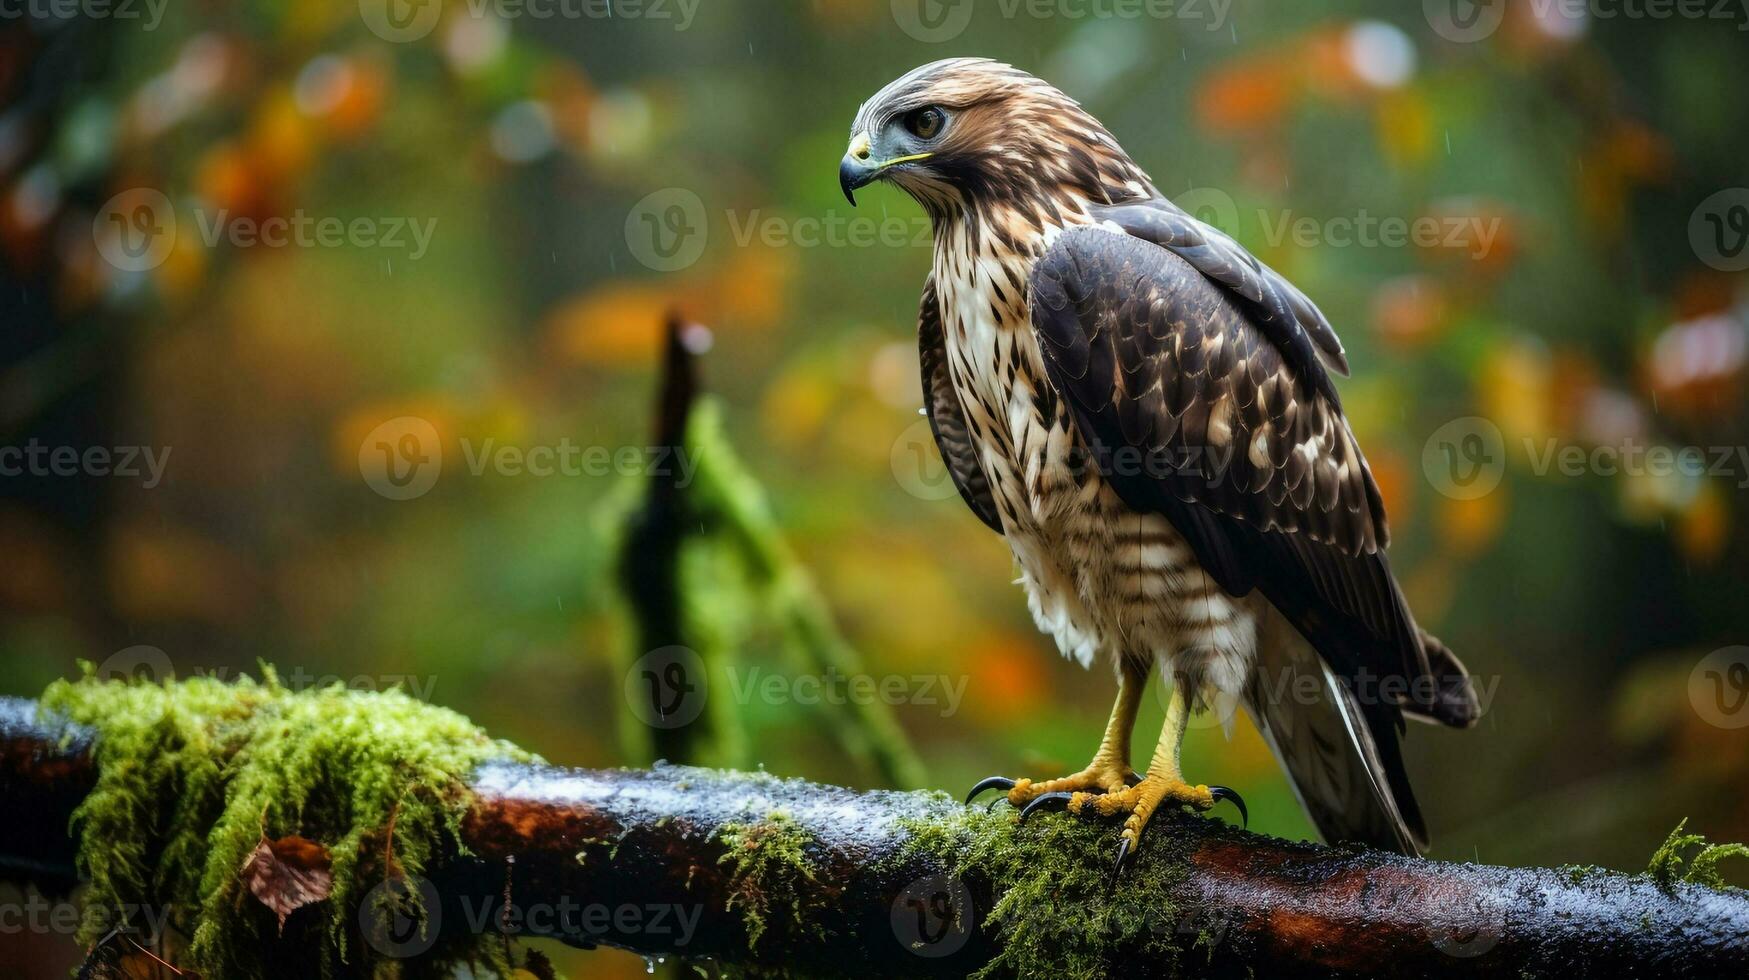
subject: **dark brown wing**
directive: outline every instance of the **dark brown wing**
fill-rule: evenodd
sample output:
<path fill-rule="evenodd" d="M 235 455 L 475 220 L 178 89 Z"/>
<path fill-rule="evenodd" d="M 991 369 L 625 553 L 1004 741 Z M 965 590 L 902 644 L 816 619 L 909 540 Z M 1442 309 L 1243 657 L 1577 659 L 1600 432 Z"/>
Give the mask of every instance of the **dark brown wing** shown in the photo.
<path fill-rule="evenodd" d="M 1051 380 L 1062 394 L 1103 473 L 1131 508 L 1164 514 L 1190 542 L 1204 568 L 1235 596 L 1259 589 L 1355 692 L 1402 815 L 1419 838 L 1420 822 L 1397 751 L 1402 709 L 1380 691 L 1426 691 L 1427 661 L 1417 631 L 1383 554 L 1387 528 L 1381 498 L 1314 350 L 1325 349 L 1297 316 L 1258 323 L 1256 302 L 1204 272 L 1178 252 L 1111 229 L 1083 228 L 1065 232 L 1034 267 L 1031 313 Z"/>
<path fill-rule="evenodd" d="M 1340 374 L 1348 374 L 1345 353 L 1335 331 L 1315 304 L 1290 282 L 1248 252 L 1225 233 L 1195 218 L 1162 197 L 1150 200 L 1094 209 L 1094 218 L 1115 224 L 1127 233 L 1173 251 L 1203 275 L 1224 287 L 1249 315 L 1253 323 L 1288 356 L 1289 362 L 1306 372 L 1332 404 L 1341 404 L 1326 372 L 1308 370 L 1318 366 L 1319 357 Z"/>
<path fill-rule="evenodd" d="M 945 465 L 962 497 L 975 514 L 993 530 L 1002 534 L 1000 518 L 987 480 L 978 462 L 960 402 L 949 377 L 946 348 L 935 284 L 932 275 L 926 280 L 920 305 L 918 335 L 921 372 L 926 414 Z"/>

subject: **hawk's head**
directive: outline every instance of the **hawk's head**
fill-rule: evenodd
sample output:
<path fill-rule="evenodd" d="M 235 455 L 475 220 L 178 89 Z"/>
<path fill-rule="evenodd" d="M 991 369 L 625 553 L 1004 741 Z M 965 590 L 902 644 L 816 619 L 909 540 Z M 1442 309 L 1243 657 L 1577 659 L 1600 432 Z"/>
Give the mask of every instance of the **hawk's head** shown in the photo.
<path fill-rule="evenodd" d="M 938 219 L 970 207 L 985 208 L 1005 203 L 1019 207 L 1072 198 L 1105 202 L 1152 195 L 1147 176 L 1131 162 L 1104 127 L 1073 100 L 1049 84 L 1009 65 L 981 58 L 955 58 L 923 65 L 888 84 L 861 107 L 852 126 L 850 145 L 840 167 L 841 186 L 854 206 L 853 190 L 881 178 L 904 188 Z"/>

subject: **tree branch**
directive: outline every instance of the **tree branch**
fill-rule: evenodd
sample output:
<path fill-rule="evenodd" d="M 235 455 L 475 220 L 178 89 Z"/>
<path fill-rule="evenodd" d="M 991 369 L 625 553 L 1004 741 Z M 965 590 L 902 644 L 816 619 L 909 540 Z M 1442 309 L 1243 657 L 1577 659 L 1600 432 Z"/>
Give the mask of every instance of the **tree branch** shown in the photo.
<path fill-rule="evenodd" d="M 471 854 L 453 857 L 432 874 L 444 931 L 495 929 L 790 973 L 882 977 L 959 976 L 993 961 L 996 974 L 1023 973 L 1049 956 L 1056 964 L 1148 975 L 1308 977 L 1739 976 L 1749 974 L 1749 896 L 1613 873 L 1459 865 L 1279 841 L 1198 817 L 1157 815 L 1139 861 L 1114 892 L 1104 880 L 1113 827 L 1058 813 L 1016 827 L 1011 810 L 969 810 L 935 793 L 862 792 L 764 776 L 670 766 L 648 771 L 600 771 L 499 764 L 480 769 L 462 836 Z M 57 883 L 71 878 L 73 846 L 66 833 L 68 815 L 96 778 L 83 733 L 37 719 L 32 702 L 0 699 L 0 870 L 7 878 Z"/>

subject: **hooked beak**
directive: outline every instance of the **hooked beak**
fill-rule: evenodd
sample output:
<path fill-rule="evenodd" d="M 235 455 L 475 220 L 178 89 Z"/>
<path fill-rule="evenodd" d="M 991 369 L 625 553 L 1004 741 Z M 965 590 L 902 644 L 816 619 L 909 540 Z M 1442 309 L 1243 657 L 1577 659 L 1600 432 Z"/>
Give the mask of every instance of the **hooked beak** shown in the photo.
<path fill-rule="evenodd" d="M 868 184 L 878 177 L 881 167 L 871 158 L 871 137 L 865 132 L 857 134 L 852 140 L 840 166 L 839 173 L 841 187 L 850 205 L 855 206 L 854 190 Z"/>

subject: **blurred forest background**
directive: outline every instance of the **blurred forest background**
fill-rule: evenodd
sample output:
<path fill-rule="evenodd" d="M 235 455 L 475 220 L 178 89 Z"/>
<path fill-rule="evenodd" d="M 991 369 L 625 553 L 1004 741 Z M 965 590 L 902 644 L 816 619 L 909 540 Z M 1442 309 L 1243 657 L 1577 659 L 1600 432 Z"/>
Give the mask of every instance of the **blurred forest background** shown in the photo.
<path fill-rule="evenodd" d="M 1051 80 L 1096 113 L 1157 182 L 1298 283 L 1336 323 L 1355 367 L 1342 395 L 1388 501 L 1396 567 L 1420 619 L 1469 662 L 1487 712 L 1473 733 L 1412 729 L 1406 747 L 1439 858 L 1518 864 L 1595 863 L 1637 871 L 1680 818 L 1716 839 L 1749 838 L 1749 440 L 1743 397 L 1749 294 L 1749 13 L 1632 19 L 1619 4 L 1191 1 L 1147 9 L 1078 3 L 683 0 L 535 2 L 134 2 L 131 16 L 36 12 L 0 20 L 0 448 L 0 610 L 3 693 L 31 697 L 81 659 L 146 673 L 278 670 L 286 682 L 405 687 L 561 764 L 649 765 L 659 754 L 862 786 L 908 783 L 959 791 L 988 773 L 1056 775 L 1086 761 L 1111 704 L 1111 677 L 1066 663 L 1031 625 L 1003 543 L 979 524 L 946 483 L 918 410 L 915 303 L 931 258 L 920 210 L 895 190 L 870 187 L 854 212 L 841 198 L 835 171 L 861 100 L 914 64 L 964 53 L 1005 59 Z M 650 653 L 623 581 L 637 566 L 667 309 L 709 327 L 687 331 L 710 400 L 693 420 L 691 508 L 681 529 L 681 654 Z M 1262 742 L 1245 721 L 1192 732 L 1186 771 L 1243 790 L 1257 829 L 1296 838 L 1311 833 Z M 682 737 L 646 718 L 638 692 L 679 656 L 708 661 L 708 706 Z M 54 448 L 147 447 L 164 465 L 89 458 L 59 473 Z M 635 956 L 558 953 L 572 976 L 642 974 Z M 63 975 L 71 939 L 4 937 L 30 947 L 45 976 Z M 233 231 L 304 218 L 305 237 L 274 247 Z M 811 695 L 807 677 L 859 677 L 845 706 Z M 1136 752 L 1143 761 L 1162 711 L 1151 698 Z M 1702 450 L 1707 473 L 1660 455 Z"/>

